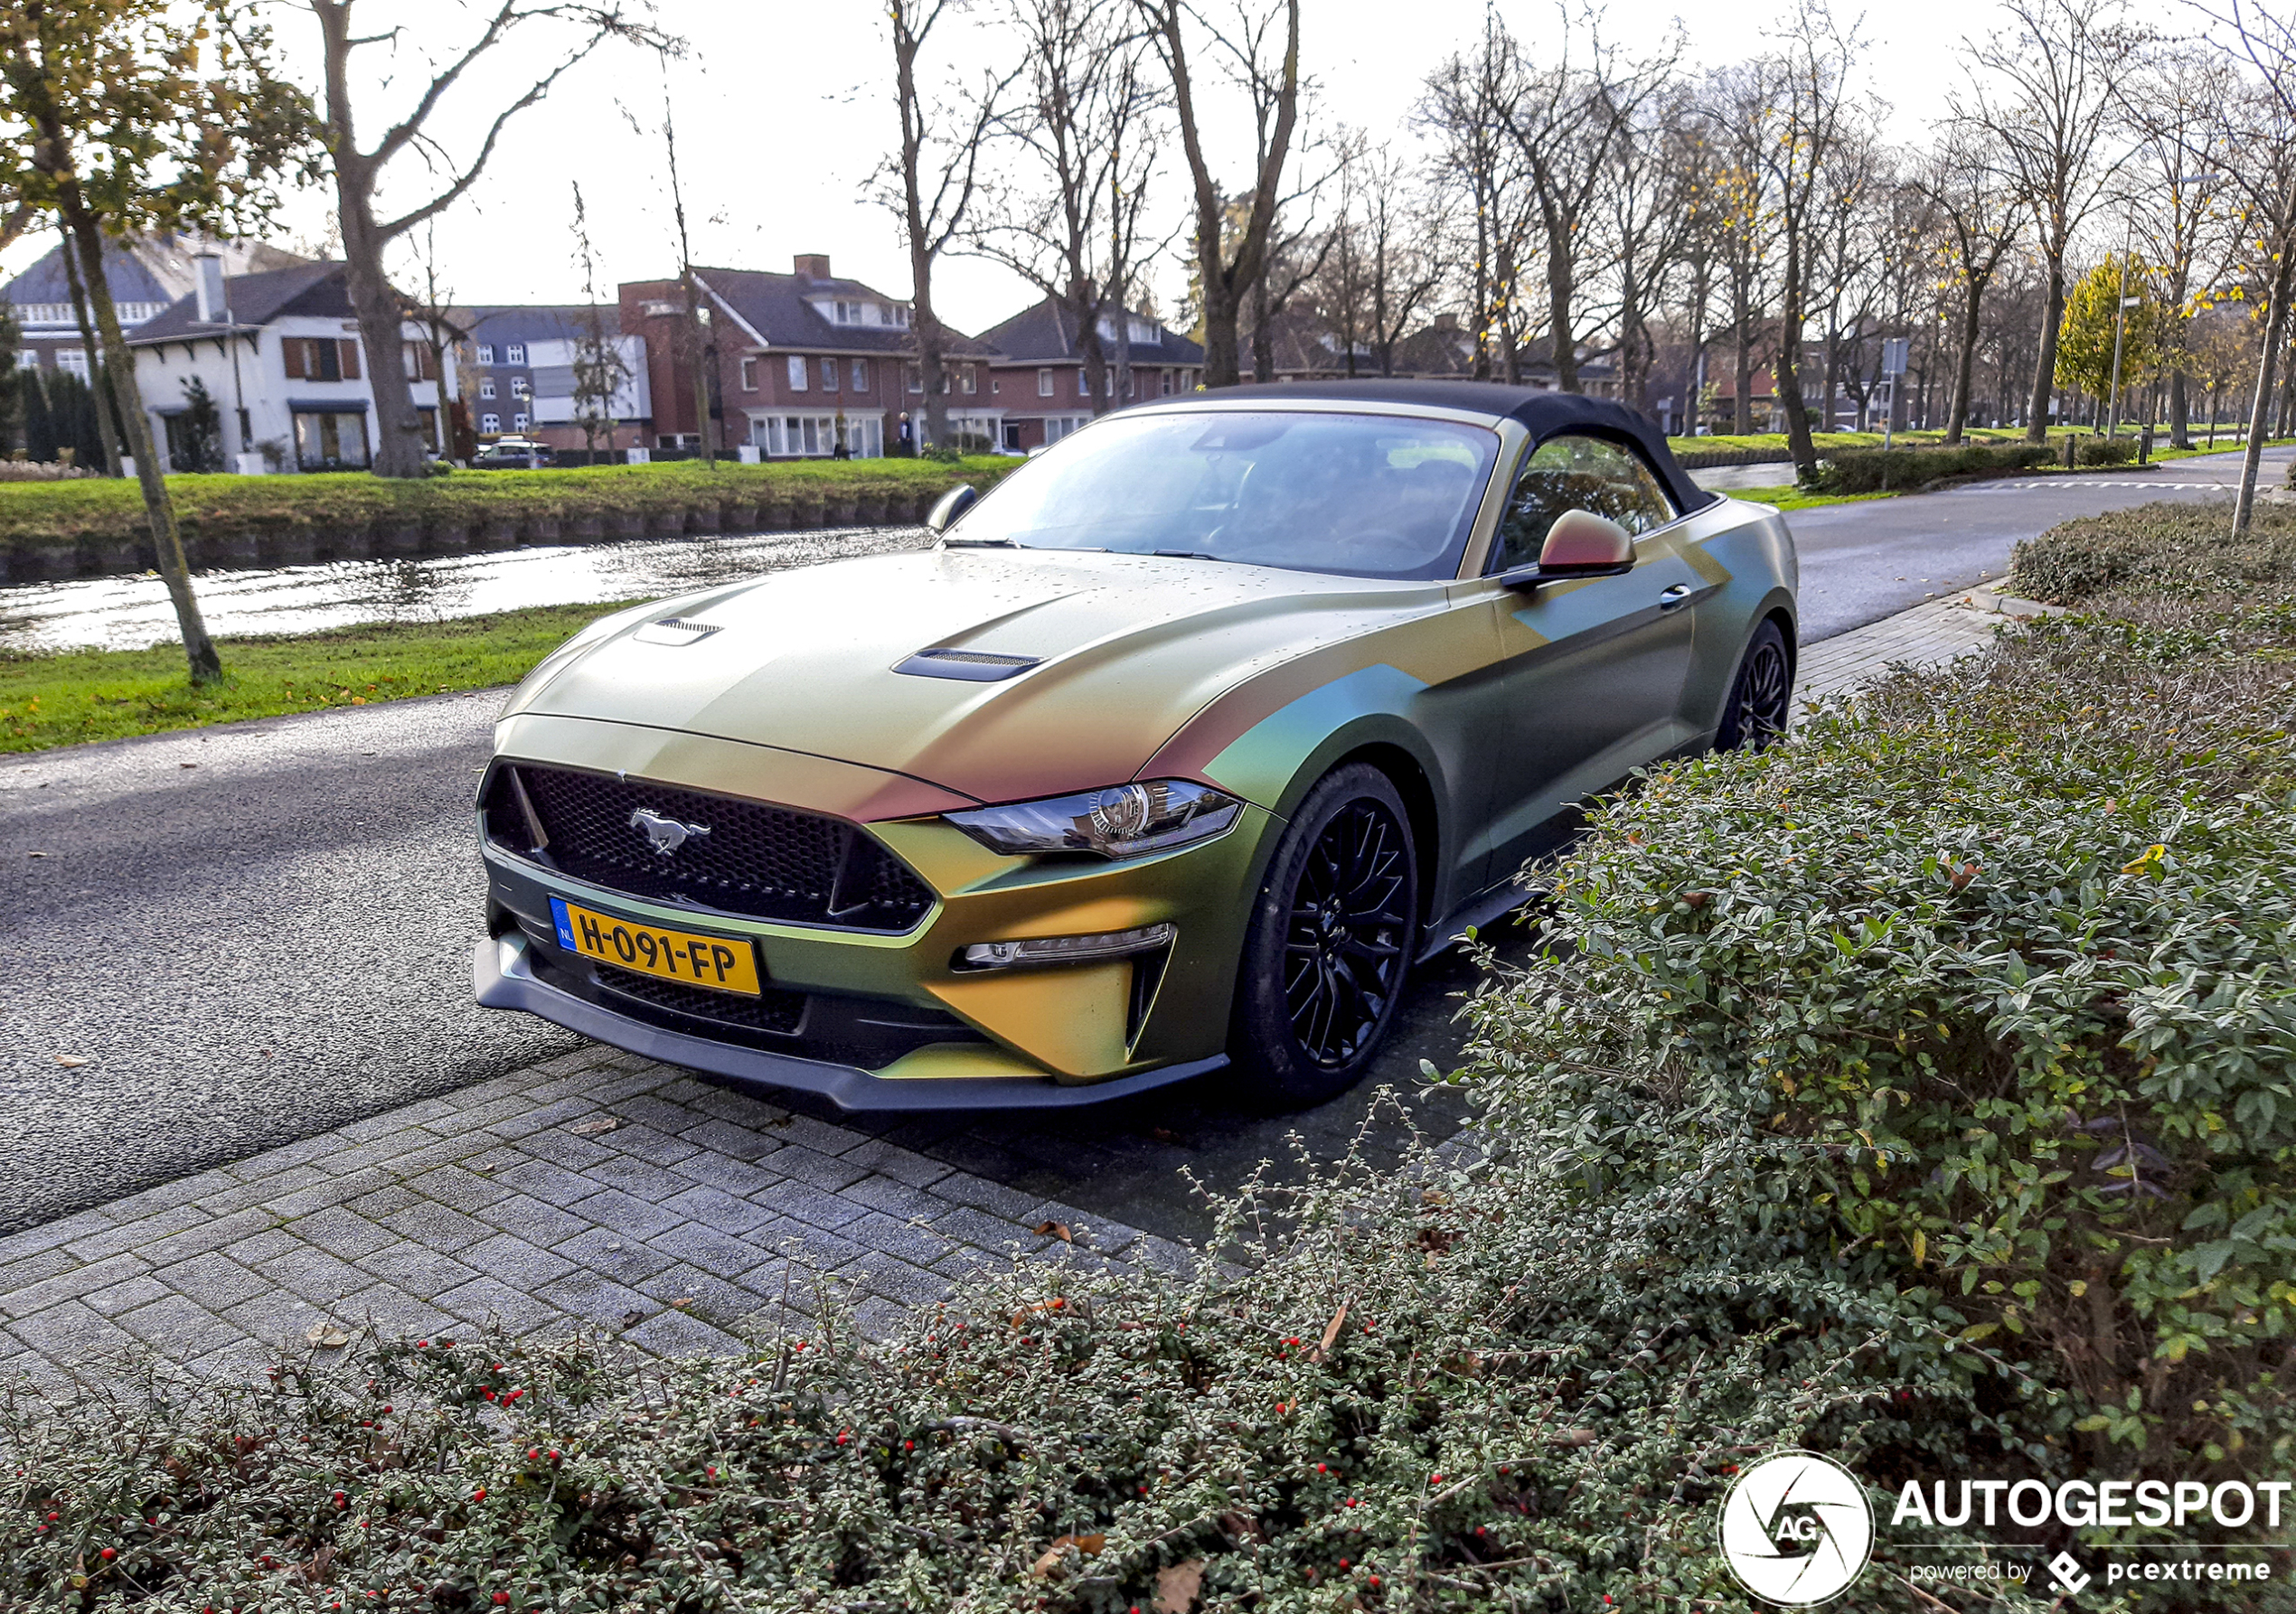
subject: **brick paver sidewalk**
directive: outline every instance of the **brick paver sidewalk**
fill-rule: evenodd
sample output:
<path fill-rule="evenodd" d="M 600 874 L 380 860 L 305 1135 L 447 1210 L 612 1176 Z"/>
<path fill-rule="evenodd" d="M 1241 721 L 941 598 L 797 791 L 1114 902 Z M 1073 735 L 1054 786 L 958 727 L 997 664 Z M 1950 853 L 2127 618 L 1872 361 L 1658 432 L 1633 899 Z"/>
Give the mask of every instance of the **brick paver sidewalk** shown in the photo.
<path fill-rule="evenodd" d="M 892 1144 L 699 1082 L 673 1068 L 598 1046 L 343 1128 L 0 1240 L 0 1376 L 22 1370 L 42 1381 L 100 1367 L 143 1347 L 201 1372 L 240 1372 L 327 1322 L 419 1334 L 496 1320 L 515 1334 L 587 1326 L 661 1355 L 735 1350 L 743 1323 L 782 1300 L 808 1310 L 816 1277 L 836 1282 L 866 1328 L 884 1328 L 906 1307 L 935 1300 L 973 1264 L 1025 1253 L 1172 1264 L 1190 1258 L 1181 1245 L 1000 1186 Z M 1067 1227 L 1073 1245 L 1031 1230 L 1049 1222 Z"/>
<path fill-rule="evenodd" d="M 587 1326 L 661 1355 L 733 1350 L 743 1326 L 789 1294 L 804 1307 L 818 1277 L 840 1286 L 865 1327 L 883 1328 L 908 1307 L 935 1300 L 976 1263 L 1021 1254 L 1172 1265 L 1191 1259 L 1182 1244 L 1008 1187 L 880 1138 L 707 1084 L 672 1068 L 598 1046 L 339 1129 L 0 1240 L 0 1376 L 19 1371 L 52 1383 L 145 1347 L 202 1373 L 240 1372 L 328 1322 L 419 1334 L 496 1320 L 515 1334 Z M 1808 649 L 1796 694 L 1822 700 L 1894 662 L 1943 661 L 1981 646 L 2005 620 L 2047 609 L 1973 593 L 1934 602 Z M 1070 1231 L 1073 1245 L 1033 1230 L 1050 1222 Z"/>

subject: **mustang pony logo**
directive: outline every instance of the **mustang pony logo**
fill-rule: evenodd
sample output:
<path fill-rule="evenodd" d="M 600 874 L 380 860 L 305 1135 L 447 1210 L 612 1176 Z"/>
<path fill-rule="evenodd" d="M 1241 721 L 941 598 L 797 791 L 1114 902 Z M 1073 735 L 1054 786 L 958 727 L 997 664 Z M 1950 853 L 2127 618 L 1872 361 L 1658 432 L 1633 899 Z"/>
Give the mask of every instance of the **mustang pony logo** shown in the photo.
<path fill-rule="evenodd" d="M 706 837 L 711 832 L 707 825 L 685 823 L 660 814 L 650 809 L 640 808 L 633 811 L 628 821 L 631 826 L 642 830 L 654 850 L 658 854 L 665 857 L 674 852 L 690 838 Z"/>

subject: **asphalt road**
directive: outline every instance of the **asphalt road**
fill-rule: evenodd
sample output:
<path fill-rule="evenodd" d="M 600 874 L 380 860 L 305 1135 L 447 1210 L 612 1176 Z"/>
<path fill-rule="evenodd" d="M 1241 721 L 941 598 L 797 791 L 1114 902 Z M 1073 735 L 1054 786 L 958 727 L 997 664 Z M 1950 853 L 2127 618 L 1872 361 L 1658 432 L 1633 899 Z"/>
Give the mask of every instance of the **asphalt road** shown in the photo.
<path fill-rule="evenodd" d="M 27 1225 L 513 1069 L 578 1045 L 576 1037 L 528 1018 L 480 1011 L 470 1003 L 466 961 L 480 892 L 468 809 L 497 701 L 459 695 L 0 759 L 0 1233 Z M 2219 491 L 2220 464 L 2187 461 L 2142 478 L 2081 478 L 1819 509 L 1792 518 L 1803 557 L 1806 638 L 1828 636 L 2000 570 L 2015 541 L 2073 513 Z M 1042 1183 L 1046 1159 L 1074 1145 L 1094 1166 L 1065 1196 L 1143 1226 L 1181 1216 L 1170 1168 L 1184 1159 L 1225 1178 L 1280 1150 L 1288 1122 L 1248 1119 L 1200 1091 L 1062 1119 L 967 1123 L 961 1147 L 978 1170 L 1000 1150 Z M 1380 1078 L 1408 1087 L 1423 1056 L 1444 1066 L 1459 1041 L 1450 999 L 1473 975 L 1454 962 L 1422 979 Z M 1337 1141 L 1368 1103 L 1362 1090 L 1303 1122 L 1312 1138 Z M 1438 1100 L 1428 1118 L 1444 1122 L 1457 1106 Z"/>

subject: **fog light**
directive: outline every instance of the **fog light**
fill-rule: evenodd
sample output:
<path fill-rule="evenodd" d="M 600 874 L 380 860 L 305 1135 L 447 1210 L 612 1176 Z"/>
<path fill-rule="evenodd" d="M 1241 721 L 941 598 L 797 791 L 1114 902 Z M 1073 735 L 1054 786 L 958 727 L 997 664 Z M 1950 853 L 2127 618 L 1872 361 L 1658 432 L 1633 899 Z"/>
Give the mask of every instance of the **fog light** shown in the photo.
<path fill-rule="evenodd" d="M 1128 956 L 1166 944 L 1172 938 L 1173 925 L 1164 923 L 1116 932 L 971 944 L 961 951 L 961 962 L 968 968 L 989 969 L 1065 963 Z"/>

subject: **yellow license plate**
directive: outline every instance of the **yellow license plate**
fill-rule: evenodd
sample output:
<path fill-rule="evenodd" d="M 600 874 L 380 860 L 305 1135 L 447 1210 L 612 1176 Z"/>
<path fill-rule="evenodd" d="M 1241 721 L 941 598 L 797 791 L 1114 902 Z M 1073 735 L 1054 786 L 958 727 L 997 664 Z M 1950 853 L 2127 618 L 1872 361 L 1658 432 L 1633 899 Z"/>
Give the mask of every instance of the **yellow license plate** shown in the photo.
<path fill-rule="evenodd" d="M 555 896 L 550 901 L 560 946 L 581 955 L 629 971 L 718 991 L 757 997 L 763 995 L 754 944 L 748 941 L 660 927 L 591 910 Z"/>

